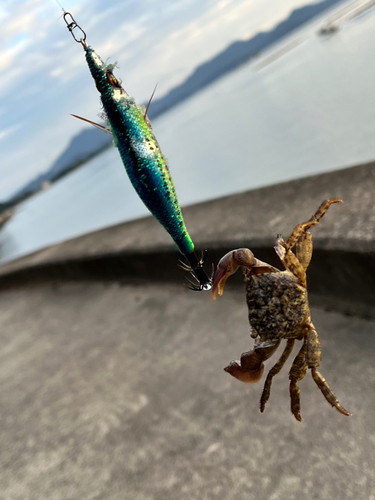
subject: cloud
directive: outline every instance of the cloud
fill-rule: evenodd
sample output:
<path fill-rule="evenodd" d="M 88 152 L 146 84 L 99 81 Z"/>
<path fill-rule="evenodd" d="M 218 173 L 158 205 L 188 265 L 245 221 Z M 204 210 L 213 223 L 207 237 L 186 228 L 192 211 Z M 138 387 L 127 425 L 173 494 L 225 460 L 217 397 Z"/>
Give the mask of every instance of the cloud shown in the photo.
<path fill-rule="evenodd" d="M 3 129 L 0 129 L 0 140 L 2 140 L 9 135 L 16 131 L 19 127 L 17 126 L 14 126 Z"/>

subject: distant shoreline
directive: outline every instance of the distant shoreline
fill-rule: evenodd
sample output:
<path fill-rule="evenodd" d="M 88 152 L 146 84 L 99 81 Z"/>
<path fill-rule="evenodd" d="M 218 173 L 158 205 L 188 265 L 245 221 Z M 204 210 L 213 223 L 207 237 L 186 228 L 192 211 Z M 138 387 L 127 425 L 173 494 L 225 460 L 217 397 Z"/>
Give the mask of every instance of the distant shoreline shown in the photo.
<path fill-rule="evenodd" d="M 153 101 L 148 113 L 149 119 L 155 119 L 179 104 L 255 57 L 261 52 L 307 22 L 334 5 L 343 2 L 343 0 L 324 0 L 319 3 L 309 5 L 293 10 L 289 17 L 275 26 L 272 30 L 258 33 L 249 40 L 234 42 L 210 60 L 198 66 L 190 76 L 180 85 L 172 89 L 163 97 Z M 52 184 L 84 164 L 107 149 L 112 145 L 112 139 L 93 127 L 85 130 L 73 138 L 67 148 L 53 164 L 51 168 L 29 182 L 10 199 L 0 204 L 0 213 L 7 209 L 11 208 L 40 191 L 42 186 L 46 183 Z"/>

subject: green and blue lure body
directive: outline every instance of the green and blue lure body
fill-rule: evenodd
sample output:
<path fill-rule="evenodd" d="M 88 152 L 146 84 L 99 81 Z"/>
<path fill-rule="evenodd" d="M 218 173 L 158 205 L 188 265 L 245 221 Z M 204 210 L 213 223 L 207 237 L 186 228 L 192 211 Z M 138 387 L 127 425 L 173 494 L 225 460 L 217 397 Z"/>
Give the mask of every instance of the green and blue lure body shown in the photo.
<path fill-rule="evenodd" d="M 113 74 L 114 65 L 104 63 L 91 47 L 87 45 L 85 41 L 86 35 L 69 13 L 65 12 L 64 17 L 69 30 L 72 34 L 74 39 L 82 44 L 89 69 L 100 94 L 103 107 L 111 132 L 130 180 L 140 198 L 149 210 L 163 226 L 171 236 L 181 253 L 185 256 L 190 264 L 181 266 L 186 270 L 190 271 L 197 283 L 191 283 L 191 288 L 198 290 L 209 290 L 211 286 L 211 280 L 204 271 L 203 266 L 204 259 L 196 256 L 193 242 L 186 228 L 169 168 L 167 160 L 163 154 L 154 135 L 144 107 L 138 106 L 133 98 L 129 96 Z M 78 40 L 72 32 L 77 27 L 85 36 Z"/>
<path fill-rule="evenodd" d="M 166 158 L 162 153 L 151 128 L 150 122 L 145 116 L 145 110 L 136 104 L 133 98 L 128 95 L 113 74 L 113 65 L 105 65 L 91 47 L 87 46 L 85 50 L 86 60 L 101 97 L 102 105 L 113 135 L 115 145 L 118 149 L 128 175 L 136 191 L 146 206 L 170 234 L 182 254 L 188 254 L 194 250 L 194 245 L 186 229 Z"/>

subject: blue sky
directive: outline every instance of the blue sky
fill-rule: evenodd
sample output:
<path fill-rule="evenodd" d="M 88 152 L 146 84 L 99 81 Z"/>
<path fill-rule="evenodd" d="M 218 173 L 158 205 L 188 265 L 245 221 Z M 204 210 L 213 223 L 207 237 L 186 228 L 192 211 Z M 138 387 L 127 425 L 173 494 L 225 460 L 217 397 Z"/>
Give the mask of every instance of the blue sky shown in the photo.
<path fill-rule="evenodd" d="M 83 50 L 71 37 L 61 16 L 61 9 L 54 0 L 2 0 L 0 7 L 0 73 L 0 177 L 0 201 L 5 200 L 29 180 L 47 169 L 66 147 L 72 137 L 85 126 L 68 115 L 72 112 L 96 121 L 100 110 L 99 96 L 86 66 Z M 110 2 L 98 1 L 61 0 L 64 9 L 70 12 L 87 33 L 87 41 L 104 60 L 117 61 L 120 66 L 115 75 L 122 79 L 124 88 L 140 102 L 147 101 L 158 82 L 157 96 L 160 97 L 190 74 L 196 66 L 209 59 L 235 40 L 248 38 L 261 30 L 269 29 L 287 16 L 295 8 L 312 2 L 300 0 L 114 0 Z"/>

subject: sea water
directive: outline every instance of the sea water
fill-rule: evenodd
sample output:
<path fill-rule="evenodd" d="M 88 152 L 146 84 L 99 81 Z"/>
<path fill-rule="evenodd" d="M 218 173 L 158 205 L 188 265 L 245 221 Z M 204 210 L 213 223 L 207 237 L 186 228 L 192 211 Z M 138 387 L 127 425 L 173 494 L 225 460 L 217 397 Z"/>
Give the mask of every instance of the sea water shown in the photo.
<path fill-rule="evenodd" d="M 375 159 L 375 16 L 373 10 L 345 24 L 331 36 L 317 36 L 320 20 L 315 21 L 282 41 L 257 58 L 235 70 L 155 120 L 152 126 L 164 153 L 168 157 L 177 192 L 182 206 L 238 192 L 361 163 Z M 0 262 L 5 262 L 53 244 L 97 229 L 145 216 L 149 213 L 133 190 L 116 149 L 111 148 L 87 163 L 46 190 L 37 194 L 20 205 L 13 217 L 0 233 Z"/>

